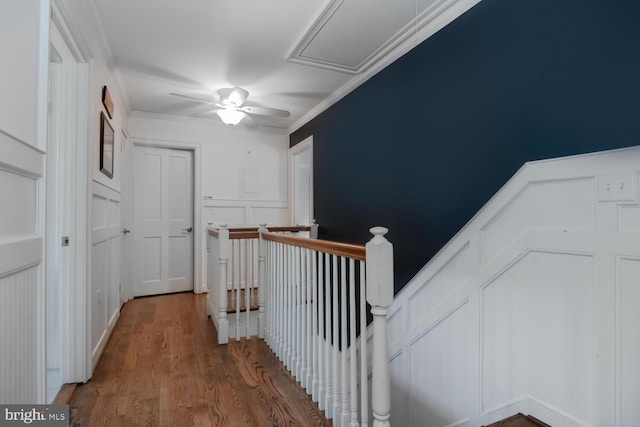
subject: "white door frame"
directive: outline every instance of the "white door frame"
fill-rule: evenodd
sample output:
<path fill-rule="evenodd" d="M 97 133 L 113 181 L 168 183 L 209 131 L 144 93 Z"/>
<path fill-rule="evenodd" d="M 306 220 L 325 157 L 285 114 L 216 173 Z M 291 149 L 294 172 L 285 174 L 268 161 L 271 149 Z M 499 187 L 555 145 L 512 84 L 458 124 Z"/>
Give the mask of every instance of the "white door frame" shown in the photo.
<path fill-rule="evenodd" d="M 201 181 L 201 145 L 198 143 L 193 143 L 132 137 L 130 140 L 135 147 L 150 147 L 176 149 L 192 151 L 194 156 L 193 163 L 193 212 L 194 218 L 193 229 L 193 244 L 194 264 L 193 269 L 194 293 L 203 293 L 207 291 L 202 281 L 203 273 L 203 255 L 205 251 L 203 233 L 206 232 L 206 228 L 201 222 L 201 202 L 202 198 Z M 131 234 L 134 242 L 137 236 L 137 231 L 134 227 Z M 134 192 L 133 197 L 137 197 Z"/>
<path fill-rule="evenodd" d="M 303 152 L 310 149 L 313 157 L 313 136 L 311 135 L 299 143 L 289 149 L 288 158 L 289 156 L 289 194 L 290 216 L 290 224 L 295 226 L 295 175 L 296 177 L 295 168 L 295 157 Z M 309 211 L 310 220 L 314 219 L 313 191 L 308 197 L 310 197 L 310 213 Z M 311 173 L 311 186 L 313 189 L 313 166 L 312 164 Z"/>
<path fill-rule="evenodd" d="M 131 144 L 128 143 L 129 139 L 129 135 L 127 130 L 123 127 L 122 131 L 121 154 L 121 198 L 120 223 L 121 229 L 120 262 L 120 306 L 134 298 L 134 280 L 132 276 L 132 264 L 129 259 L 133 253 L 133 236 L 129 233 L 133 225 L 133 208 L 132 204 L 133 184 L 133 150 Z"/>
<path fill-rule="evenodd" d="M 58 48 L 64 46 L 69 54 L 62 72 L 64 115 L 61 126 L 64 136 L 61 149 L 65 154 L 64 167 L 60 172 L 60 178 L 65 196 L 63 210 L 69 214 L 65 220 L 67 228 L 61 232 L 71 237 L 68 253 L 67 275 L 61 289 L 60 312 L 62 366 L 61 364 L 62 383 L 85 382 L 92 376 L 91 366 L 90 331 L 89 325 L 91 320 L 89 293 L 86 286 L 88 282 L 89 240 L 88 224 L 89 208 L 88 204 L 90 152 L 87 148 L 90 140 L 88 121 L 89 95 L 89 66 L 82 51 L 74 41 L 72 32 L 65 22 L 64 15 L 60 10 L 56 2 L 52 2 L 51 7 L 50 42 Z"/>

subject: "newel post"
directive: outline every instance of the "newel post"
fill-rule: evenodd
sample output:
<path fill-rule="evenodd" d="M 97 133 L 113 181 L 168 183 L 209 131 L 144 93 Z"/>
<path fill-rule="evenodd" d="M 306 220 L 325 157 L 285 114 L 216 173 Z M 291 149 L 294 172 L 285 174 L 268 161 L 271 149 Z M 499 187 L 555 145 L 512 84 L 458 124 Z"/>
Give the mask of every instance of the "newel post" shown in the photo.
<path fill-rule="evenodd" d="M 261 340 L 265 338 L 265 293 L 267 284 L 266 281 L 266 259 L 267 251 L 266 242 L 263 238 L 262 233 L 269 232 L 265 224 L 260 224 L 259 233 L 259 251 L 258 253 L 259 258 L 258 298 L 259 309 L 258 314 L 258 336 Z"/>
<path fill-rule="evenodd" d="M 206 235 L 206 239 L 207 265 L 206 263 L 207 271 L 206 279 L 207 281 L 207 296 L 206 313 L 208 317 L 213 317 L 214 314 L 210 305 L 212 298 L 212 289 L 214 284 L 213 273 L 213 262 L 216 262 L 212 258 L 212 252 L 213 238 L 208 232 L 209 227 L 213 224 L 207 222 Z"/>
<path fill-rule="evenodd" d="M 229 235 L 229 231 L 226 224 L 220 226 L 218 236 L 219 252 L 218 250 L 219 264 L 219 286 L 218 290 L 219 294 L 218 303 L 219 317 L 218 344 L 227 344 L 229 335 L 228 330 L 227 305 L 228 303 L 227 280 L 227 269 L 230 245 Z"/>
<path fill-rule="evenodd" d="M 366 245 L 366 293 L 367 300 L 370 305 L 373 318 L 372 371 L 372 401 L 373 427 L 390 426 L 390 412 L 391 408 L 390 389 L 390 379 L 388 361 L 387 326 L 387 311 L 393 300 L 393 246 L 384 236 L 389 230 L 383 227 L 375 227 L 369 230 L 374 236 Z"/>
<path fill-rule="evenodd" d="M 316 221 L 316 219 L 312 219 L 311 221 L 310 228 L 310 234 L 309 234 L 311 239 L 318 239 L 318 229 L 319 227 Z"/>

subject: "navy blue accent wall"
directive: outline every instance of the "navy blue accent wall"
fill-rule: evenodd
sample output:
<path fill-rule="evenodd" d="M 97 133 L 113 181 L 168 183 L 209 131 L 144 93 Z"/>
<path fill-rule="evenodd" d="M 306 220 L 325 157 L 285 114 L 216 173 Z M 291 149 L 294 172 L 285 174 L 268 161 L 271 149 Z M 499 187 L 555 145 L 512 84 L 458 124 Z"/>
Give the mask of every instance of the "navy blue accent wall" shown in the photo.
<path fill-rule="evenodd" d="M 418 46 L 290 136 L 292 146 L 310 135 L 314 136 L 314 205 L 321 238 L 364 243 L 369 239 L 369 226 L 386 225 L 395 248 L 396 292 L 447 243 L 526 161 L 640 145 L 640 0 L 484 0 L 461 17 Z"/>

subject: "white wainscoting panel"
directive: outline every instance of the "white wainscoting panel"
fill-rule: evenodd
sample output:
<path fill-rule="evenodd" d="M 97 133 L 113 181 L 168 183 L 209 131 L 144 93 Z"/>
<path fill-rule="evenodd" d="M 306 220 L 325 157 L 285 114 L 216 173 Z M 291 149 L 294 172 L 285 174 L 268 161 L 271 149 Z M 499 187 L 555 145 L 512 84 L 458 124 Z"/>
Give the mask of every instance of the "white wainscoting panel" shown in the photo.
<path fill-rule="evenodd" d="M 619 208 L 620 223 L 619 230 L 622 232 L 640 232 L 640 205 L 620 205 Z"/>
<path fill-rule="evenodd" d="M 0 170 L 0 199 L 2 202 L 3 217 L 4 221 L 0 222 L 0 236 L 31 234 L 35 228 L 36 216 L 36 183 L 34 179 L 5 171 Z"/>
<path fill-rule="evenodd" d="M 591 394 L 589 377 L 583 374 L 591 370 L 593 350 L 593 326 L 594 264 L 592 257 L 568 254 L 530 252 L 482 288 L 481 317 L 482 367 L 482 409 L 486 414 L 523 395 L 530 395 L 554 407 L 561 408 L 585 422 L 590 421 L 590 398 Z"/>
<path fill-rule="evenodd" d="M 472 393 L 475 380 L 473 360 L 466 356 L 474 353 L 475 333 L 469 326 L 472 322 L 472 309 L 467 301 L 463 301 L 442 319 L 424 331 L 424 333 L 409 343 L 409 369 L 411 373 L 409 394 L 412 404 L 409 409 L 410 425 L 424 425 L 424 420 L 429 420 L 434 425 L 463 425 L 468 422 L 468 418 L 472 405 Z"/>
<path fill-rule="evenodd" d="M 640 178 L 640 146 L 626 149 L 527 163 L 423 269 L 396 296 L 388 317 L 392 402 L 391 422 L 395 425 L 419 427 L 474 426 L 486 425 L 519 412 L 530 414 L 555 427 L 570 426 L 630 426 L 638 424 L 640 395 L 640 258 L 640 204 L 637 192 L 621 201 L 599 200 L 597 178 L 610 173 Z"/>
<path fill-rule="evenodd" d="M 205 223 L 220 224 L 227 224 L 231 226 L 251 225 L 265 223 L 269 225 L 288 225 L 288 203 L 285 201 L 249 200 L 240 199 L 236 200 L 225 200 L 206 198 L 203 202 L 203 213 L 202 217 Z"/>
<path fill-rule="evenodd" d="M 621 426 L 628 427 L 638 425 L 640 418 L 640 312 L 640 258 L 618 258 L 619 303 L 618 327 L 619 331 L 618 344 L 618 370 L 617 377 L 619 384 L 618 392 L 620 397 L 617 411 Z"/>
<path fill-rule="evenodd" d="M 32 403 L 38 394 L 38 372 L 36 368 L 38 361 L 37 353 L 39 350 L 35 339 L 38 335 L 38 318 L 36 310 L 38 276 L 40 267 L 36 266 L 8 276 L 0 278 L 0 301 L 10 303 L 2 305 L 0 312 L 0 354 L 2 361 L 0 368 L 0 401 L 4 404 L 23 403 Z"/>
<path fill-rule="evenodd" d="M 44 152 L 0 130 L 0 199 L 3 203 L 0 212 L 0 402 L 5 404 L 18 403 L 35 403 L 44 402 L 45 395 L 44 344 L 44 276 L 42 272 L 42 262 L 44 254 L 44 240 L 40 225 L 43 213 L 40 204 L 44 199 L 42 190 L 44 186 L 42 181 L 45 156 Z"/>
<path fill-rule="evenodd" d="M 94 180 L 93 185 L 92 210 L 91 295 L 91 324 L 92 363 L 94 368 L 119 317 L 120 307 L 120 213 L 120 193 L 99 183 Z"/>
<path fill-rule="evenodd" d="M 482 228 L 481 240 L 482 244 L 482 257 L 483 263 L 488 261 L 517 238 L 518 234 L 532 227 L 552 227 L 566 229 L 593 229 L 595 219 L 594 192 L 595 178 L 562 179 L 541 181 L 528 183 L 521 191 Z"/>

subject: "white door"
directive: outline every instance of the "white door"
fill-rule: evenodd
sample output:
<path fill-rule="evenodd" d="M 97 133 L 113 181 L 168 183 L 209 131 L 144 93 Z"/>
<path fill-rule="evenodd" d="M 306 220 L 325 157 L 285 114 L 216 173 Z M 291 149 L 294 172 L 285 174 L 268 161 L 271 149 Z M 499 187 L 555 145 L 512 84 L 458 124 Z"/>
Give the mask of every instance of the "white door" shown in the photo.
<path fill-rule="evenodd" d="M 135 296 L 152 295 L 193 290 L 193 155 L 192 151 L 164 148 L 136 146 L 135 150 L 134 171 L 135 188 L 133 201 L 134 209 L 134 225 L 133 232 L 135 244 L 134 265 L 136 281 L 135 288 Z"/>

